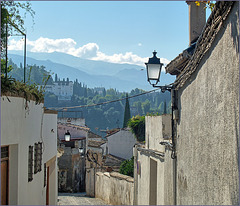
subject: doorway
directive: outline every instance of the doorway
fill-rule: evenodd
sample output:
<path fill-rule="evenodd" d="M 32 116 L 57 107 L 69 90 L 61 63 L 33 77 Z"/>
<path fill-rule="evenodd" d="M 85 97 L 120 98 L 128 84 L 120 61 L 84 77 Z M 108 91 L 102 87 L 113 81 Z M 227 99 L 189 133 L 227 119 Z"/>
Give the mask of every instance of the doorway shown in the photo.
<path fill-rule="evenodd" d="M 157 161 L 154 160 L 150 158 L 150 188 L 149 193 L 150 191 L 149 196 L 149 205 L 157 205 Z"/>
<path fill-rule="evenodd" d="M 9 167 L 9 153 L 8 155 L 9 147 L 7 146 L 3 147 L 1 147 L 1 205 L 8 205 L 8 191 L 9 173 L 8 169 Z"/>

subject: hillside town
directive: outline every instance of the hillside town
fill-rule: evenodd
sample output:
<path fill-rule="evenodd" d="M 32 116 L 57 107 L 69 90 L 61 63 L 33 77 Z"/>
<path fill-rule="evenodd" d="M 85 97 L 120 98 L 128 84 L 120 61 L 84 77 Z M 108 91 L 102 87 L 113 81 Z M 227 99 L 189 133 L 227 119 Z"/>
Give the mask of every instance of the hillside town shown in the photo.
<path fill-rule="evenodd" d="M 18 20 L 19 16 L 15 19 L 11 8 L 27 8 L 31 13 L 31 8 L 22 3 L 14 4 L 1 1 L 1 37 L 2 41 L 1 52 L 1 205 L 239 205 L 239 60 L 239 2 L 235 1 L 200 2 L 186 1 L 184 6 L 188 7 L 189 27 L 189 40 L 187 48 L 177 48 L 181 52 L 165 65 L 155 49 L 145 63 L 146 80 L 152 87 L 151 92 L 136 88 L 128 92 L 120 92 L 116 89 L 108 89 L 101 85 L 91 89 L 77 79 L 62 78 L 56 74 L 54 79 L 43 67 L 35 65 L 28 68 L 25 61 L 19 68 L 8 55 L 8 38 L 13 31 L 26 37 Z M 174 77 L 174 81 L 164 85 L 160 81 L 161 71 L 163 64 L 166 73 Z M 211 13 L 207 19 L 205 6 L 211 6 Z M 24 79 L 17 79 L 20 71 L 24 71 Z M 30 81 L 31 71 L 34 81 Z"/>

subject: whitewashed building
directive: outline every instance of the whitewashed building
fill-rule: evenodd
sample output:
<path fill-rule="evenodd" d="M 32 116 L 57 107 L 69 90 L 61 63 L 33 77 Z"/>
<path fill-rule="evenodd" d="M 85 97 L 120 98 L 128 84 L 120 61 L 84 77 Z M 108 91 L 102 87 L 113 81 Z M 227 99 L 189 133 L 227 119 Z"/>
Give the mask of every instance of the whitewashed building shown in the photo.
<path fill-rule="evenodd" d="M 120 129 L 113 133 L 107 136 L 107 153 L 124 159 L 128 159 L 132 158 L 133 154 L 133 148 L 136 143 L 136 140 L 129 128 L 123 128 L 125 129 Z"/>
<path fill-rule="evenodd" d="M 1 204 L 20 205 L 57 205 L 57 162 L 56 158 L 57 154 L 57 112 L 44 109 L 43 103 L 36 105 L 34 100 L 30 100 L 26 105 L 26 100 L 22 97 L 8 96 L 8 100 L 3 94 L 1 100 L 1 198 Z"/>
<path fill-rule="evenodd" d="M 66 101 L 70 101 L 73 94 L 73 82 L 71 81 L 67 82 L 61 81 L 57 81 L 59 82 L 54 82 L 53 85 L 46 85 L 45 90 L 46 92 L 50 92 L 57 96 L 58 96 L 58 100 Z"/>

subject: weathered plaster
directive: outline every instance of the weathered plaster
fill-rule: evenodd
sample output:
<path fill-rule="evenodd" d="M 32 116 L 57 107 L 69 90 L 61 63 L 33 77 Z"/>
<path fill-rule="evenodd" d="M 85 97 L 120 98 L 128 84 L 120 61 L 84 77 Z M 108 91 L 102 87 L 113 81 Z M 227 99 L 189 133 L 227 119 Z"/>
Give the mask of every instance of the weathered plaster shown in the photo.
<path fill-rule="evenodd" d="M 210 204 L 230 205 L 239 203 L 239 171 L 238 167 L 239 125 L 239 62 L 238 39 L 239 33 L 238 26 L 238 3 L 236 3 L 231 13 L 228 17 L 217 36 L 209 52 L 205 55 L 198 68 L 189 81 L 178 91 L 180 116 L 177 132 L 177 204 L 190 205 L 198 204 L 201 205 Z"/>

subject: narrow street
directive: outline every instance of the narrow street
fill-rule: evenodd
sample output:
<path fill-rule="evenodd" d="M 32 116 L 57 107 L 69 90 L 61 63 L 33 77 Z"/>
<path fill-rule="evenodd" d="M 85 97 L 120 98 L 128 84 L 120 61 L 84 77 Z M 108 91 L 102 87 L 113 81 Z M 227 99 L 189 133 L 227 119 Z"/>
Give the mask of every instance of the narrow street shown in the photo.
<path fill-rule="evenodd" d="M 58 193 L 58 205 L 107 205 L 103 200 L 96 198 L 86 197 L 86 193 Z"/>

